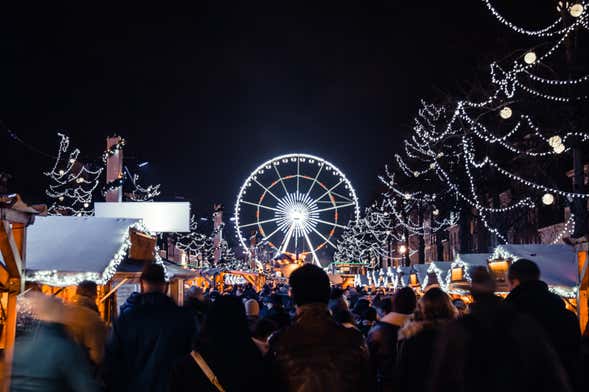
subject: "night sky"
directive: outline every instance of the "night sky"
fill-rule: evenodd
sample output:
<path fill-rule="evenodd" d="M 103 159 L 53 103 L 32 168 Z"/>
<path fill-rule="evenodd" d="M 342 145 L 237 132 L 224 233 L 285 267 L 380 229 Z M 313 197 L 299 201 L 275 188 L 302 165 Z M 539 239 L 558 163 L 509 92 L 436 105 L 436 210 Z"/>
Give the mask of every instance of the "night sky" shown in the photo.
<path fill-rule="evenodd" d="M 495 21 L 482 2 L 470 0 L 403 2 L 389 1 L 306 4 L 299 2 L 192 2 L 191 8 L 144 4 L 109 7 L 94 5 L 63 6 L 52 1 L 49 8 L 3 9 L 0 21 L 0 120 L 28 145 L 12 141 L 4 128 L 0 134 L 0 169 L 14 175 L 10 190 L 20 192 L 29 203 L 46 201 L 43 195 L 47 182 L 41 171 L 49 169 L 53 161 L 40 152 L 52 155 L 57 151 L 57 131 L 63 130 L 82 151 L 82 161 L 99 160 L 107 136 L 116 133 L 127 139 L 126 162 L 132 168 L 142 160 L 151 164 L 139 171 L 145 183 L 162 183 L 162 200 L 190 199 L 198 216 L 209 215 L 213 203 L 220 202 L 232 207 L 240 185 L 255 166 L 274 156 L 290 152 L 304 152 L 318 155 L 337 165 L 355 185 L 362 205 L 367 205 L 380 192 L 376 176 L 392 158 L 410 128 L 420 98 L 437 99 L 467 91 L 470 85 L 487 81 L 487 63 L 510 45 L 504 40 L 513 35 Z"/>

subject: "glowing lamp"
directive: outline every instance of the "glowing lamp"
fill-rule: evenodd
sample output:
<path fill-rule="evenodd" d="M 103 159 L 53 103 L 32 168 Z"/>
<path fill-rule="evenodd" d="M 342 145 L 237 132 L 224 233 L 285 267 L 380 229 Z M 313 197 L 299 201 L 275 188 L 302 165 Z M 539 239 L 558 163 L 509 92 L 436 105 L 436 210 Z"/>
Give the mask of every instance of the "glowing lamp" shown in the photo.
<path fill-rule="evenodd" d="M 563 144 L 557 145 L 559 146 L 554 147 L 553 151 L 557 154 L 561 154 L 565 149 L 565 145 Z"/>
<path fill-rule="evenodd" d="M 584 11 L 584 6 L 580 3 L 576 3 L 571 6 L 569 10 L 571 16 L 572 16 L 576 18 L 582 15 Z"/>
<path fill-rule="evenodd" d="M 88 204 L 87 202 L 83 204 L 85 208 L 89 207 L 89 202 Z"/>
<path fill-rule="evenodd" d="M 400 245 L 398 249 L 401 254 L 405 254 L 407 251 L 407 247 L 404 245 Z"/>
<path fill-rule="evenodd" d="M 551 137 L 548 140 L 549 145 L 553 148 L 554 148 L 557 146 L 562 144 L 562 140 L 560 136 L 556 135 Z"/>
<path fill-rule="evenodd" d="M 74 160 L 73 158 L 69 160 L 70 163 L 74 163 L 75 162 L 75 158 Z"/>
<path fill-rule="evenodd" d="M 552 205 L 554 202 L 554 195 L 550 193 L 547 193 L 542 196 L 542 203 L 545 205 Z"/>
<path fill-rule="evenodd" d="M 411 272 L 409 276 L 409 286 L 414 287 L 416 287 L 420 285 L 418 277 L 416 272 Z"/>
<path fill-rule="evenodd" d="M 59 175 L 62 176 L 63 176 L 65 172 L 63 171 L 65 170 L 59 170 Z"/>
<path fill-rule="evenodd" d="M 508 119 L 513 115 L 512 110 L 510 107 L 506 106 L 501 109 L 499 114 L 502 119 Z"/>
<path fill-rule="evenodd" d="M 530 65 L 535 63 L 537 59 L 537 55 L 532 51 L 528 51 L 524 56 L 524 61 L 526 64 L 530 64 Z"/>
<path fill-rule="evenodd" d="M 455 267 L 451 269 L 451 282 L 454 283 L 458 282 L 462 282 L 465 280 L 463 267 L 459 266 L 460 267 Z"/>
<path fill-rule="evenodd" d="M 432 212 L 432 213 L 434 216 L 438 216 L 439 215 L 439 211 L 438 209 L 434 209 Z"/>

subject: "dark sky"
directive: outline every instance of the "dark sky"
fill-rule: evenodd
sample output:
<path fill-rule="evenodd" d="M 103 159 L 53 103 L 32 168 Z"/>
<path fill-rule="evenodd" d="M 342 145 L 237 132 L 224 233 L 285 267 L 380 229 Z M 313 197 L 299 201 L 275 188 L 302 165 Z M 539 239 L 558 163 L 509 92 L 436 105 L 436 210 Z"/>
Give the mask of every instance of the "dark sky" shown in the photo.
<path fill-rule="evenodd" d="M 151 164 L 143 170 L 146 182 L 161 183 L 167 201 L 179 195 L 190 200 L 199 215 L 208 215 L 214 201 L 232 206 L 240 184 L 259 163 L 276 155 L 291 152 L 306 152 L 325 157 L 341 169 L 356 187 L 362 204 L 367 205 L 378 191 L 377 175 L 398 149 L 403 136 L 408 132 L 420 98 L 429 99 L 460 91 L 468 80 L 485 79 L 488 60 L 494 56 L 506 29 L 499 26 L 481 1 L 466 0 L 409 2 L 389 1 L 320 3 L 191 1 L 192 7 L 135 5 L 97 6 L 92 9 L 50 3 L 50 8 L 2 9 L 0 20 L 0 119 L 26 143 L 51 155 L 57 151 L 57 131 L 65 130 L 86 160 L 98 160 L 108 134 L 118 133 L 127 139 L 127 164 L 148 160 Z M 0 169 L 13 173 L 12 190 L 22 193 L 30 203 L 42 201 L 47 181 L 40 173 L 50 167 L 51 160 L 10 140 L 4 129 L 0 135 Z"/>

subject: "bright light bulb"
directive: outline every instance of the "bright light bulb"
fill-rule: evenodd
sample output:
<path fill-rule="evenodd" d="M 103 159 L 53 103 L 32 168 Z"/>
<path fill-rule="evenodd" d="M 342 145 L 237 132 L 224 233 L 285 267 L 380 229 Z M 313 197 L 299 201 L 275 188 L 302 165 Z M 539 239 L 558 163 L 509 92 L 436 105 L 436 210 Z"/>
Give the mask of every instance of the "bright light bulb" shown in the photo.
<path fill-rule="evenodd" d="M 84 207 L 86 208 L 89 207 L 89 203 L 85 202 L 87 203 L 84 203 Z"/>
<path fill-rule="evenodd" d="M 410 198 L 411 200 L 411 194 L 407 193 L 404 195 L 405 199 L 409 200 Z"/>
<path fill-rule="evenodd" d="M 545 205 L 552 205 L 554 202 L 554 195 L 550 193 L 547 193 L 542 196 L 542 203 Z"/>
<path fill-rule="evenodd" d="M 75 161 L 76 160 L 72 158 L 68 161 L 71 163 L 74 163 Z"/>
<path fill-rule="evenodd" d="M 434 209 L 432 212 L 432 213 L 434 216 L 438 216 L 439 215 L 439 211 L 438 209 Z"/>
<path fill-rule="evenodd" d="M 60 176 L 63 176 L 65 172 L 63 171 L 65 170 L 60 170 L 59 173 Z"/>
<path fill-rule="evenodd" d="M 407 247 L 404 245 L 400 245 L 398 249 L 401 254 L 403 254 L 407 251 Z"/>
<path fill-rule="evenodd" d="M 582 15 L 584 11 L 584 7 L 581 3 L 577 3 L 573 5 L 572 5 L 569 10 L 571 16 L 575 17 L 576 18 Z"/>
<path fill-rule="evenodd" d="M 553 149 L 556 154 L 561 154 L 565 149 L 565 145 L 561 143 L 561 144 L 558 145 L 553 148 L 555 149 Z"/>
<path fill-rule="evenodd" d="M 414 177 L 419 177 L 420 173 L 417 171 L 416 171 L 413 173 Z"/>
<path fill-rule="evenodd" d="M 549 145 L 553 148 L 555 148 L 560 145 L 562 144 L 562 140 L 560 136 L 556 135 L 551 137 L 548 140 Z"/>
<path fill-rule="evenodd" d="M 513 115 L 512 110 L 510 107 L 506 106 L 502 108 L 500 112 L 500 117 L 503 119 L 508 119 Z"/>
<path fill-rule="evenodd" d="M 59 198 L 59 201 L 63 201 L 64 199 L 63 195 L 62 197 L 61 195 Z"/>
<path fill-rule="evenodd" d="M 524 62 L 527 64 L 532 64 L 536 62 L 537 58 L 537 57 L 535 53 L 536 52 L 530 51 L 524 55 Z"/>

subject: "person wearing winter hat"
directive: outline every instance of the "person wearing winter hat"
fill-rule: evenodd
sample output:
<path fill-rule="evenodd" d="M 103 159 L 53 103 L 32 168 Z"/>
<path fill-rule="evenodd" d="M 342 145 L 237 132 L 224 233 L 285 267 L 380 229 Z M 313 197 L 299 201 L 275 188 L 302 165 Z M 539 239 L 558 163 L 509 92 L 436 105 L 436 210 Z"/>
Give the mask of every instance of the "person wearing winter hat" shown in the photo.
<path fill-rule="evenodd" d="M 260 307 L 258 302 L 254 299 L 250 299 L 244 302 L 245 312 L 248 323 L 249 328 L 252 333 L 259 318 L 260 311 Z"/>

